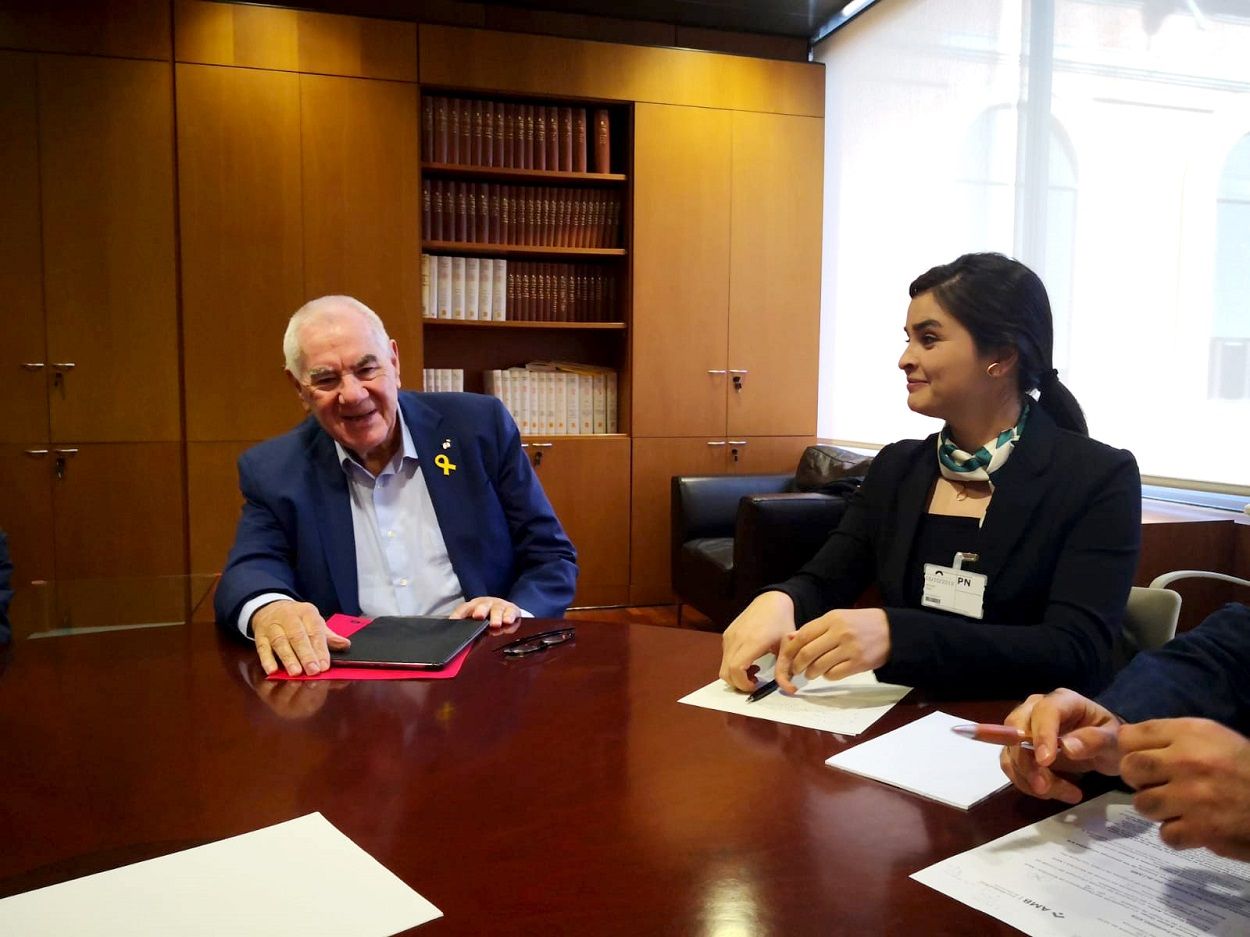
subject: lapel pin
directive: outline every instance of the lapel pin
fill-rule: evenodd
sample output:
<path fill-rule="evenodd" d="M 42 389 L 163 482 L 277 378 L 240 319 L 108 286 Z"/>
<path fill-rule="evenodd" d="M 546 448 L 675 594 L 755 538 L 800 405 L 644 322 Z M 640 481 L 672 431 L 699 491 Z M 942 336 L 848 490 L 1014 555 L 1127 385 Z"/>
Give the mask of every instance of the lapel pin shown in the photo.
<path fill-rule="evenodd" d="M 450 439 L 445 439 L 442 444 L 442 449 L 446 450 L 450 448 L 452 444 Z"/>
<path fill-rule="evenodd" d="M 457 466 L 451 462 L 449 458 L 444 454 L 440 453 L 434 457 L 434 464 L 443 471 L 444 476 L 449 476 L 452 471 L 456 470 Z"/>

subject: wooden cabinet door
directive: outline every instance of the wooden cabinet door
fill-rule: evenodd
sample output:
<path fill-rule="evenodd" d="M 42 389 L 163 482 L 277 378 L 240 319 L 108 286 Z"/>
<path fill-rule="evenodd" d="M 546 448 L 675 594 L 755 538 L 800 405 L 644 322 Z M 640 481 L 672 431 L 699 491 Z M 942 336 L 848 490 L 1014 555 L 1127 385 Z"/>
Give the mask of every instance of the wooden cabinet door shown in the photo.
<path fill-rule="evenodd" d="M 757 474 L 794 473 L 804 450 L 815 443 L 815 436 L 779 437 L 752 437 L 732 437 L 728 440 L 729 454 L 729 471 L 739 474 Z"/>
<path fill-rule="evenodd" d="M 637 438 L 633 440 L 633 475 L 631 517 L 630 584 L 629 603 L 637 605 L 665 604 L 675 602 L 671 586 L 671 480 L 672 476 L 721 474 L 726 472 L 728 454 L 724 436 L 685 438 Z"/>
<path fill-rule="evenodd" d="M 302 418 L 298 397 L 283 375 L 282 339 L 289 316 L 304 302 L 302 233 L 299 75 L 256 70 L 179 64 L 177 68 L 179 178 L 187 439 L 196 441 L 259 440 L 289 429 Z"/>
<path fill-rule="evenodd" d="M 195 574 L 220 574 L 233 541 L 243 502 L 238 482 L 237 459 L 251 444 L 243 442 L 188 442 L 187 447 L 187 483 L 190 554 L 190 571 Z"/>
<path fill-rule="evenodd" d="M 624 604 L 627 598 L 629 578 L 630 474 L 630 441 L 625 438 L 542 437 L 528 441 L 530 458 L 557 515 L 578 552 L 579 573 L 575 605 Z"/>
<path fill-rule="evenodd" d="M 54 379 L 50 403 L 51 438 L 57 441 L 176 441 L 181 435 L 174 238 L 173 100 L 170 64 L 160 62 L 50 55 L 39 57 L 39 145 L 48 362 L 73 364 Z"/>
<path fill-rule="evenodd" d="M 33 444 L 0 444 L 0 529 L 6 531 L 11 558 L 14 565 L 13 588 L 29 585 L 31 580 L 52 578 L 55 574 L 52 511 L 52 480 L 53 458 L 45 441 Z"/>
<path fill-rule="evenodd" d="M 0 418 L 0 442 L 46 442 L 48 436 L 47 376 L 42 283 L 36 60 L 34 55 L 0 52 L 0 232 L 0 296 L 4 296 L 4 337 L 0 344 L 0 374 L 3 378 L 7 399 Z"/>
<path fill-rule="evenodd" d="M 730 266 L 730 169 L 731 119 L 728 111 L 640 103 L 635 107 L 632 426 L 634 436 L 724 435 L 727 377 L 722 373 L 726 367 Z"/>
<path fill-rule="evenodd" d="M 419 148 L 418 92 L 415 84 L 313 75 L 300 76 L 305 288 L 308 300 L 326 294 L 350 294 L 377 312 L 398 344 L 409 383 L 415 386 L 422 370 L 421 323 Z"/>
<path fill-rule="evenodd" d="M 735 111 L 733 118 L 733 201 L 728 346 L 728 369 L 732 369 L 728 395 L 728 434 L 812 435 L 816 430 L 822 225 L 823 121 L 817 118 Z M 733 389 L 734 370 L 740 371 L 741 390 Z"/>

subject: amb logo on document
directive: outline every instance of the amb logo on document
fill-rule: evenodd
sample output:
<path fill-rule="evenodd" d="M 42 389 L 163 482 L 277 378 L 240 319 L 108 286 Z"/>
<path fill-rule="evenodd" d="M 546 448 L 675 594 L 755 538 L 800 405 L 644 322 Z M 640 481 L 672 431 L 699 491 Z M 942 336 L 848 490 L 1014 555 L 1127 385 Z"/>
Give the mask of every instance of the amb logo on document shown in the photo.
<path fill-rule="evenodd" d="M 1041 903 L 1028 898 L 1022 898 L 1023 903 L 1027 906 L 1035 908 L 1044 912 L 1049 912 L 1054 918 L 1062 919 L 1065 917 L 1064 913 L 1054 910 L 1047 906 Z"/>

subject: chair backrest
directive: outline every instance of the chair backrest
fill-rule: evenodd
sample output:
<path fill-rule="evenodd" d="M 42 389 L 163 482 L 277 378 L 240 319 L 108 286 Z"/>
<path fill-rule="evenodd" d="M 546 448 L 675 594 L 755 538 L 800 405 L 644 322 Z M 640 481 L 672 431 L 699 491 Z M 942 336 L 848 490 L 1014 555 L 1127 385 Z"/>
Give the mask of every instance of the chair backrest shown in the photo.
<path fill-rule="evenodd" d="M 1158 648 L 1175 636 L 1181 605 L 1181 596 L 1173 590 L 1162 588 L 1136 586 L 1131 588 L 1122 624 L 1122 641 L 1116 651 L 1116 669 L 1122 668 L 1137 652 Z"/>

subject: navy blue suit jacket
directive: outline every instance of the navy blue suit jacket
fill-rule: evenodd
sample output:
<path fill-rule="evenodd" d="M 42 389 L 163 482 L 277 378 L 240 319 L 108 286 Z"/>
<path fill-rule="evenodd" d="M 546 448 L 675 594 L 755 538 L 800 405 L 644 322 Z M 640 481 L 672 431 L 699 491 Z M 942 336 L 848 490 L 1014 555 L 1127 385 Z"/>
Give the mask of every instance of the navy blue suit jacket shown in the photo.
<path fill-rule="evenodd" d="M 1176 638 L 1157 650 L 1137 654 L 1097 701 L 1128 723 L 1162 718 L 1196 717 L 1213 719 L 1243 734 L 1250 735 L 1250 607 L 1242 604 L 1229 604 L 1210 615 L 1196 628 Z"/>
<path fill-rule="evenodd" d="M 490 595 L 506 598 L 537 617 L 562 617 L 572 598 L 577 575 L 576 552 L 564 532 L 522 448 L 515 423 L 497 398 L 475 394 L 400 392 L 400 413 L 410 431 L 452 565 L 467 598 Z M 245 499 L 233 547 L 214 598 L 219 623 L 237 633 L 237 617 L 244 603 L 261 593 L 278 592 L 314 604 L 322 615 L 360 613 L 355 550 L 348 482 L 331 439 L 311 416 L 292 431 L 251 448 L 238 459 L 240 487 Z M 456 468 L 447 474 L 433 463 L 443 453 Z"/>

